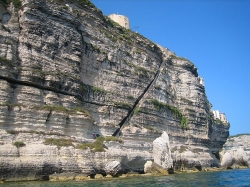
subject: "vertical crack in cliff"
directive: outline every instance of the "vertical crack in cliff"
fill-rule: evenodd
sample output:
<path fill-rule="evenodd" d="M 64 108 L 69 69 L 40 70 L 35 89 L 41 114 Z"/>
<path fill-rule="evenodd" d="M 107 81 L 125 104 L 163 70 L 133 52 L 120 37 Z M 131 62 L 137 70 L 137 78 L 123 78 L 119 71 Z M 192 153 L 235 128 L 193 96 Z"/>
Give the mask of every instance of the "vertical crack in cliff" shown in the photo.
<path fill-rule="evenodd" d="M 134 113 L 134 110 L 138 107 L 143 103 L 143 98 L 147 98 L 146 97 L 148 93 L 151 89 L 154 84 L 157 80 L 161 71 L 162 67 L 165 63 L 165 61 L 162 61 L 162 62 L 154 77 L 154 78 L 150 83 L 144 90 L 142 94 L 137 98 L 132 108 L 128 113 L 127 116 L 125 116 L 119 124 L 119 128 L 111 135 L 113 136 L 117 136 L 118 132 L 119 134 L 121 130 L 124 125 L 127 124 L 132 117 Z"/>

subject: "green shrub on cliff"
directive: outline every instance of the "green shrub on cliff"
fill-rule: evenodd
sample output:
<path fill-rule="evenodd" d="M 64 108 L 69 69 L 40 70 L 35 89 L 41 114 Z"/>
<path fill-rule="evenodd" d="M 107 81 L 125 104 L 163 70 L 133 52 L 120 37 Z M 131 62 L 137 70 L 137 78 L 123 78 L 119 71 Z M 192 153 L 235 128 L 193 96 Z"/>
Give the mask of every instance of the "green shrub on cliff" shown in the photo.
<path fill-rule="evenodd" d="M 120 143 L 123 143 L 123 141 L 117 137 L 112 136 L 109 136 L 105 137 L 104 141 L 108 141 L 106 142 L 112 141 L 116 141 Z"/>
<path fill-rule="evenodd" d="M 0 4 L 1 4 L 6 7 L 12 2 L 15 8 L 19 8 L 17 9 L 21 8 L 22 4 L 20 0 L 0 0 Z"/>
<path fill-rule="evenodd" d="M 134 115 L 137 115 L 139 113 L 140 109 L 140 107 L 136 107 L 134 110 Z"/>
<path fill-rule="evenodd" d="M 181 121 L 180 126 L 181 124 L 181 128 L 187 130 L 188 128 L 188 124 L 187 126 L 188 120 L 184 115 L 183 117 L 183 115 L 179 109 L 175 107 L 168 104 L 163 103 L 157 100 L 157 99 L 154 99 L 150 100 L 150 103 L 154 105 L 154 107 L 158 110 L 162 109 L 161 108 L 170 110 L 175 116 L 175 117 L 180 119 Z"/>
<path fill-rule="evenodd" d="M 85 150 L 89 148 L 90 148 L 91 151 L 96 152 L 103 152 L 104 150 L 103 141 L 98 137 L 95 142 L 89 143 L 81 143 L 76 146 L 77 149 Z"/>
<path fill-rule="evenodd" d="M 123 102 L 115 102 L 114 105 L 118 108 L 122 108 L 129 109 L 129 111 L 132 107 L 129 103 Z"/>
<path fill-rule="evenodd" d="M 176 117 L 181 118 L 182 116 L 182 114 L 179 109 L 175 107 L 168 104 L 163 103 L 157 100 L 157 99 L 153 99 L 149 102 L 151 102 L 151 104 L 153 104 L 156 109 L 159 110 L 162 108 L 170 110 Z"/>
<path fill-rule="evenodd" d="M 47 132 L 47 133 L 43 131 L 27 130 L 16 130 L 10 129 L 12 130 L 6 130 L 6 131 L 8 134 L 17 135 L 20 133 L 28 133 L 32 134 L 47 135 L 54 135 L 63 136 L 67 136 L 58 132 Z"/>
<path fill-rule="evenodd" d="M 66 113 L 67 111 L 67 109 L 66 108 L 62 106 L 50 105 L 44 105 L 42 106 L 35 106 L 32 108 L 39 110 L 44 110 L 53 111 L 62 112 Z"/>
<path fill-rule="evenodd" d="M 145 128 L 153 132 L 157 133 L 161 133 L 161 131 L 154 127 L 148 125 L 144 125 L 144 129 Z"/>
<path fill-rule="evenodd" d="M 128 94 L 127 99 L 129 99 L 133 100 L 135 98 L 131 95 L 129 95 Z"/>
<path fill-rule="evenodd" d="M 181 144 L 179 152 L 182 153 L 188 150 L 186 149 L 189 147 L 182 145 Z"/>
<path fill-rule="evenodd" d="M 175 153 L 173 152 L 177 151 L 177 146 L 176 146 L 171 149 L 171 153 Z"/>
<path fill-rule="evenodd" d="M 187 131 L 188 128 L 187 124 L 188 120 L 186 117 L 182 116 L 181 119 L 181 125 L 182 129 L 186 129 Z"/>
<path fill-rule="evenodd" d="M 89 148 L 91 151 L 96 152 L 102 152 L 106 150 L 104 150 L 104 146 L 103 142 L 105 141 L 109 142 L 110 141 L 116 141 L 120 143 L 124 142 L 123 141 L 116 137 L 110 136 L 105 137 L 101 136 L 100 136 L 98 137 L 97 137 L 95 141 L 91 143 L 81 143 L 76 146 L 77 149 L 85 150 Z"/>
<path fill-rule="evenodd" d="M 8 134 L 17 135 L 19 132 L 15 130 L 6 130 L 6 131 Z"/>
<path fill-rule="evenodd" d="M 109 92 L 105 90 L 97 87 L 93 87 L 93 91 L 96 92 L 102 93 L 103 94 Z"/>
<path fill-rule="evenodd" d="M 2 56 L 0 56 L 0 61 L 7 62 L 7 63 L 11 63 L 13 61 L 6 59 L 8 58 L 6 58 Z"/>
<path fill-rule="evenodd" d="M 182 57 L 179 57 L 175 55 L 170 55 L 170 58 L 175 59 L 184 60 L 189 62 L 192 63 L 191 61 L 186 58 Z"/>
<path fill-rule="evenodd" d="M 154 88 L 157 90 L 161 90 L 161 87 L 159 85 L 155 85 Z"/>
<path fill-rule="evenodd" d="M 92 118 L 88 111 L 81 107 L 77 107 L 69 109 L 66 108 L 62 106 L 52 105 L 44 105 L 42 106 L 33 106 L 33 109 L 40 110 L 54 111 L 58 112 L 62 112 L 68 114 L 77 114 L 78 112 L 82 113 L 85 117 L 89 117 Z"/>
<path fill-rule="evenodd" d="M 13 145 L 17 147 L 18 148 L 26 146 L 26 144 L 25 143 L 16 141 Z"/>
<path fill-rule="evenodd" d="M 149 78 L 149 77 L 150 73 L 149 75 L 150 71 L 144 68 L 145 67 L 137 66 L 135 69 L 135 73 L 139 75 L 140 76 L 144 77 Z"/>
<path fill-rule="evenodd" d="M 72 144 L 72 140 L 71 139 L 59 138 L 61 139 L 50 138 L 46 138 L 44 144 L 47 145 L 55 145 L 60 148 L 62 146 L 75 146 Z"/>
<path fill-rule="evenodd" d="M 63 4 L 69 2 L 76 2 L 82 5 L 86 5 L 92 8 L 95 8 L 95 5 L 89 0 L 70 0 L 72 1 L 64 0 L 53 0 L 53 2 L 59 4 Z"/>

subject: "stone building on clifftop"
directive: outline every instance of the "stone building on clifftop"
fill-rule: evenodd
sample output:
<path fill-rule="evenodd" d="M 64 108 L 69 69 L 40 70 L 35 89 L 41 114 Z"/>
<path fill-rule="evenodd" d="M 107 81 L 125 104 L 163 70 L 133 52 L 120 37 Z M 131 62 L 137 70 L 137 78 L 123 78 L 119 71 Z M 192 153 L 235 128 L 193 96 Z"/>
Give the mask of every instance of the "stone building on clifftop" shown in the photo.
<path fill-rule="evenodd" d="M 130 29 L 130 23 L 128 17 L 127 17 L 123 15 L 113 14 L 109 15 L 108 17 L 122 26 L 128 29 Z"/>
<path fill-rule="evenodd" d="M 223 123 L 228 123 L 228 121 L 227 121 L 225 113 L 222 113 L 218 110 L 213 110 L 214 118 L 215 120 L 218 119 Z"/>

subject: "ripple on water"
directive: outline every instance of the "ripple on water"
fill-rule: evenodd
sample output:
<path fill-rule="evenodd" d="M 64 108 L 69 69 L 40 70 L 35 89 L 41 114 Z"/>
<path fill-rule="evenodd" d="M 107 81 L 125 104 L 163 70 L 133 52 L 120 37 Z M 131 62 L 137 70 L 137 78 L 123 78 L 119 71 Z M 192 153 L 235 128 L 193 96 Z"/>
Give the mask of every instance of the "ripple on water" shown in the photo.
<path fill-rule="evenodd" d="M 197 187 L 195 186 L 203 187 L 207 186 L 220 187 L 250 187 L 250 169 L 240 169 L 238 170 L 230 170 L 215 172 L 204 172 L 185 174 L 177 174 L 159 177 L 148 176 L 138 177 L 134 177 L 122 179 L 113 179 L 104 181 L 100 181 L 92 180 L 94 181 L 71 182 L 13 182 L 5 183 L 0 186 L 17 187 L 15 186 L 22 187 L 146 187 L 184 187 L 182 186 L 189 187 Z"/>

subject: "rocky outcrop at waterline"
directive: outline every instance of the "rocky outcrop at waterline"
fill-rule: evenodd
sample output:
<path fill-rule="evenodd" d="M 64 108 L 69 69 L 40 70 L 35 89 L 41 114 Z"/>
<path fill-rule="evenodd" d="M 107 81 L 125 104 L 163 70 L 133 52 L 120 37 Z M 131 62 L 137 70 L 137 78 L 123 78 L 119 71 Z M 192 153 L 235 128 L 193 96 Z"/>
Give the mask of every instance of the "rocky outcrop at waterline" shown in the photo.
<path fill-rule="evenodd" d="M 0 45 L 0 130 L 0 180 L 47 179 L 49 175 L 56 173 L 74 173 L 92 176 L 96 174 L 117 176 L 121 173 L 133 172 L 144 173 L 144 163 L 154 159 L 153 143 L 165 130 L 169 137 L 169 144 L 168 151 L 172 160 L 174 169 L 193 168 L 202 168 L 214 166 L 219 166 L 219 161 L 216 157 L 227 138 L 229 126 L 225 124 L 216 124 L 213 119 L 211 111 L 211 105 L 207 99 L 204 86 L 201 82 L 196 66 L 188 60 L 177 56 L 172 52 L 156 44 L 139 34 L 121 27 L 105 16 L 90 1 L 67 1 L 23 0 L 20 7 L 16 7 L 12 4 L 1 6 L 1 10 Z"/>
<path fill-rule="evenodd" d="M 221 163 L 222 167 L 227 168 L 245 168 L 250 166 L 250 134 L 241 134 L 234 136 L 230 136 L 227 140 L 227 141 L 224 145 L 222 151 L 220 152 L 221 158 Z"/>

